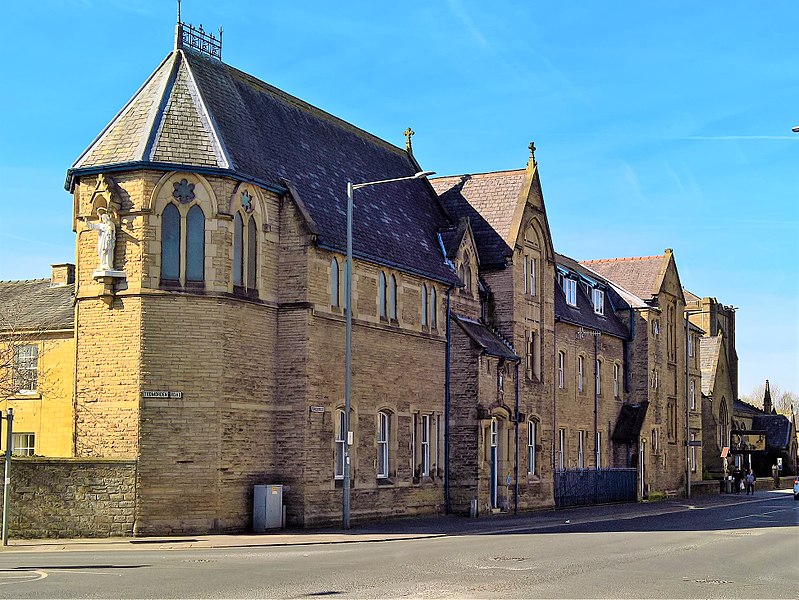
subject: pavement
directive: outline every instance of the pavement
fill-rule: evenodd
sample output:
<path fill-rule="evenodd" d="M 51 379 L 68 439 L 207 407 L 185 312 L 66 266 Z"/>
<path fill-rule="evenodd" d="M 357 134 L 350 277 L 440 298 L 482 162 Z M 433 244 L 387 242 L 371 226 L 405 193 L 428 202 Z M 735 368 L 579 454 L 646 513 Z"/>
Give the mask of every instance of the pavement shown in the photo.
<path fill-rule="evenodd" d="M 793 492 L 789 490 L 759 490 L 752 496 L 741 494 L 710 495 L 686 499 L 670 499 L 661 501 L 606 505 L 555 510 L 550 509 L 521 513 L 517 515 L 503 513 L 477 518 L 449 515 L 402 518 L 357 524 L 348 530 L 336 529 L 282 529 L 260 534 L 247 533 L 230 535 L 224 534 L 216 535 L 62 539 L 10 539 L 7 546 L 0 546 L 0 553 L 18 552 L 89 551 L 130 551 L 138 549 L 172 550 L 198 548 L 276 547 L 408 540 L 452 536 L 483 535 L 555 528 L 566 525 L 575 525 L 622 519 L 633 519 L 685 511 L 714 509 L 736 504 L 765 502 Z"/>

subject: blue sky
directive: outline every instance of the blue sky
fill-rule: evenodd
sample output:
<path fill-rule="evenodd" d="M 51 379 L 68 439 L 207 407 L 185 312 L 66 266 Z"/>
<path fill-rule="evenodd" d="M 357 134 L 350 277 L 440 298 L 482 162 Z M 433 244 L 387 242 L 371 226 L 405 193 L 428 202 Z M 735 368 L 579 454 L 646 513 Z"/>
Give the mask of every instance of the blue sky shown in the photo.
<path fill-rule="evenodd" d="M 799 122 L 799 3 L 794 1 L 750 2 L 567 2 L 436 0 L 396 2 L 280 2 L 184 0 L 183 18 L 212 30 L 223 24 L 225 61 L 396 144 L 404 144 L 402 133 L 409 125 L 415 130 L 414 151 L 422 166 L 443 175 L 524 167 L 529 141 L 534 140 L 556 250 L 578 259 L 652 255 L 673 247 L 683 284 L 695 293 L 739 307 L 737 329 L 741 394 L 766 379 L 799 393 L 799 136 L 789 130 Z M 5 3 L 5 49 L 1 64 L 3 85 L 0 102 L 0 279 L 47 277 L 51 263 L 74 260 L 74 236 L 71 230 L 71 199 L 63 187 L 65 171 L 172 48 L 176 6 L 172 0 L 40 0 L 35 3 Z"/>

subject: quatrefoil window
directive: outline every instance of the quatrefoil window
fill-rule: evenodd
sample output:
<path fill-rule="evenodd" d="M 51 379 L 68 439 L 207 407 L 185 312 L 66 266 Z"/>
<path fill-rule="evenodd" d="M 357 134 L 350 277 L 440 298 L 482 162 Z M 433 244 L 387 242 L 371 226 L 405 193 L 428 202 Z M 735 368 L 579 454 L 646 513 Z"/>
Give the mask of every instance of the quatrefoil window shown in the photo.
<path fill-rule="evenodd" d="M 188 204 L 196 197 L 194 192 L 195 184 L 189 182 L 185 179 L 183 179 L 179 182 L 173 183 L 174 190 L 172 196 L 182 204 Z"/>

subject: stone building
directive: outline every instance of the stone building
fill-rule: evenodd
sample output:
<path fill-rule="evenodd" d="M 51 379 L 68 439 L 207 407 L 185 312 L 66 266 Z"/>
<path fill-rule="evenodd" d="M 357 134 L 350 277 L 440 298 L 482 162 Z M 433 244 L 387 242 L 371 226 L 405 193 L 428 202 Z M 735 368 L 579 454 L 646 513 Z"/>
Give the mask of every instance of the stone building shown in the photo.
<path fill-rule="evenodd" d="M 720 303 L 713 297 L 700 298 L 685 289 L 687 313 L 691 322 L 700 328 L 704 333 L 701 340 L 700 357 L 702 400 L 702 422 L 703 462 L 708 475 L 717 478 L 724 477 L 724 468 L 722 454 L 723 449 L 730 446 L 730 436 L 733 402 L 738 398 L 738 359 L 735 347 L 735 308 Z"/>
<path fill-rule="evenodd" d="M 69 401 L 69 454 L 80 459 L 114 459 L 135 467 L 134 535 L 237 531 L 250 528 L 253 484 L 283 484 L 288 524 L 302 526 L 340 522 L 345 455 L 350 454 L 353 520 L 446 512 L 521 510 L 552 506 L 556 472 L 611 467 L 639 468 L 640 492 L 680 489 L 688 457 L 701 478 L 701 450 L 686 453 L 684 409 L 699 387 L 699 341 L 686 348 L 681 321 L 685 302 L 671 250 L 658 257 L 580 263 L 554 252 L 533 145 L 524 169 L 424 179 L 412 152 L 410 128 L 403 150 L 222 62 L 214 52 L 196 50 L 179 24 L 176 46 L 68 171 L 66 188 L 73 194 L 76 265 L 61 298 L 71 378 L 62 392 Z M 347 183 L 403 180 L 355 190 L 352 287 L 352 397 L 349 433 L 345 425 L 345 275 Z M 701 439 L 700 405 L 690 404 L 690 438 Z"/>
<path fill-rule="evenodd" d="M 607 279 L 613 286 L 616 293 L 627 302 L 628 307 L 617 312 L 630 330 L 629 357 L 629 386 L 634 405 L 628 408 L 618 434 L 613 434 L 619 443 L 627 440 L 630 455 L 639 468 L 643 495 L 653 491 L 681 491 L 686 484 L 686 474 L 690 473 L 691 481 L 702 479 L 702 449 L 698 446 L 689 446 L 686 441 L 702 443 L 701 378 L 699 360 L 701 331 L 684 319 L 685 299 L 672 250 L 668 248 L 663 255 L 583 261 L 582 265 Z"/>
<path fill-rule="evenodd" d="M 73 415 L 74 359 L 73 314 L 74 266 L 70 264 L 53 265 L 51 278 L 21 281 L 0 281 L 0 410 L 4 415 L 9 408 L 13 409 L 14 417 L 12 448 L 15 455 L 69 457 L 73 452 Z M 0 438 L 0 447 L 5 452 L 6 432 Z"/>

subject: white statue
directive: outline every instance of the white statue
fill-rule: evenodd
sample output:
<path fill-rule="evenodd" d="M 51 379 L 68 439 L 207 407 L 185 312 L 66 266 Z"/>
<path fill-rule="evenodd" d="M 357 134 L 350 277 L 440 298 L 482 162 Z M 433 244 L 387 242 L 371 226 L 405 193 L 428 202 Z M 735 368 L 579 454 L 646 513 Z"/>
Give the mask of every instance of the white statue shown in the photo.
<path fill-rule="evenodd" d="M 116 227 L 109 217 L 107 209 L 100 207 L 97 211 L 100 216 L 100 221 L 96 223 L 89 222 L 86 217 L 82 217 L 88 228 L 99 231 L 98 240 L 98 254 L 100 262 L 97 271 L 112 271 L 116 236 Z"/>

